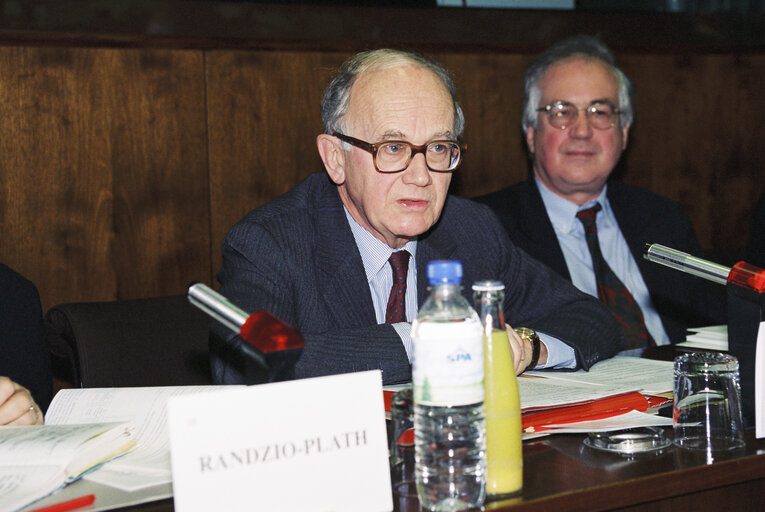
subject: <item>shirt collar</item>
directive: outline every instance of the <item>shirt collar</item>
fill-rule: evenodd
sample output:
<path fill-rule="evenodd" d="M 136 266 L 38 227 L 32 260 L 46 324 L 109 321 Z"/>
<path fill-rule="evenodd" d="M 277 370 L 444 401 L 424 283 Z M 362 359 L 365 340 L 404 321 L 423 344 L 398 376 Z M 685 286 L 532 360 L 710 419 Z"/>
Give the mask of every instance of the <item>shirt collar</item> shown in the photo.
<path fill-rule="evenodd" d="M 599 213 L 604 215 L 606 222 L 612 222 L 613 216 L 608 200 L 606 196 L 607 184 L 605 184 L 600 194 L 594 199 L 580 206 L 555 194 L 548 189 L 535 177 L 535 182 L 542 198 L 544 205 L 555 231 L 559 233 L 574 234 L 582 229 L 581 223 L 576 216 L 577 212 L 593 207 L 596 203 L 600 203 L 602 209 Z"/>
<path fill-rule="evenodd" d="M 374 276 L 386 265 L 391 254 L 400 250 L 407 250 L 410 254 L 410 262 L 415 260 L 417 244 L 416 240 L 409 241 L 401 249 L 393 249 L 377 238 L 355 221 L 343 204 L 343 208 L 357 246 L 361 254 L 367 281 L 371 281 Z"/>

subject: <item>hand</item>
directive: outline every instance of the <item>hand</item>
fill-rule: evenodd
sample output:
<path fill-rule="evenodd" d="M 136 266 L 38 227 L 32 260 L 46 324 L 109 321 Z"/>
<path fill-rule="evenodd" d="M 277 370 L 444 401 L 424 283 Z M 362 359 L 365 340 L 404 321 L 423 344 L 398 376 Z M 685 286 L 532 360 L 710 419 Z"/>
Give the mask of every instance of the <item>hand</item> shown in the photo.
<path fill-rule="evenodd" d="M 531 341 L 527 339 L 522 339 L 509 324 L 505 324 L 513 356 L 516 375 L 519 375 L 527 369 L 531 361 L 533 353 L 533 349 Z M 540 356 L 537 364 L 544 364 L 547 360 L 547 348 L 544 342 L 540 342 Z"/>
<path fill-rule="evenodd" d="M 43 414 L 39 407 L 34 401 L 30 393 L 27 389 L 11 380 L 7 377 L 0 377 L 0 425 L 41 425 L 43 422 Z"/>

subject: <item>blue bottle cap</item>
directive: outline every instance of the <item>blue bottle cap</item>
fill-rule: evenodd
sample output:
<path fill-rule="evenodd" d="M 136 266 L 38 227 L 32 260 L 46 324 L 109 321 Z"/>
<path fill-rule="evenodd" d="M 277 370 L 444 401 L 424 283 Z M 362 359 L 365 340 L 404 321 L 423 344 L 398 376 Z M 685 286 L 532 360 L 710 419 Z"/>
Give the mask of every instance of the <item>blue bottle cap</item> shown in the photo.
<path fill-rule="evenodd" d="M 427 270 L 430 285 L 449 284 L 460 284 L 462 279 L 463 271 L 462 266 L 460 261 L 452 260 L 436 260 L 428 263 Z"/>

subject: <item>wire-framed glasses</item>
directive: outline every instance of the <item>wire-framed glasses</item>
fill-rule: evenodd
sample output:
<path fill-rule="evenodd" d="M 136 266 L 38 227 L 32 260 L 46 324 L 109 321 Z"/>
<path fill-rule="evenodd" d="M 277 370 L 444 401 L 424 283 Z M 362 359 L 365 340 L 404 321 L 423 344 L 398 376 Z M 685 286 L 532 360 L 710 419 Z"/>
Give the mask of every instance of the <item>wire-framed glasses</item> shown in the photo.
<path fill-rule="evenodd" d="M 618 117 L 622 112 L 608 101 L 596 101 L 585 107 L 578 107 L 569 102 L 563 101 L 557 101 L 535 110 L 538 112 L 546 112 L 548 115 L 548 121 L 551 126 L 563 130 L 575 124 L 578 120 L 580 111 L 584 111 L 587 119 L 593 128 L 601 130 L 606 130 L 616 125 Z"/>

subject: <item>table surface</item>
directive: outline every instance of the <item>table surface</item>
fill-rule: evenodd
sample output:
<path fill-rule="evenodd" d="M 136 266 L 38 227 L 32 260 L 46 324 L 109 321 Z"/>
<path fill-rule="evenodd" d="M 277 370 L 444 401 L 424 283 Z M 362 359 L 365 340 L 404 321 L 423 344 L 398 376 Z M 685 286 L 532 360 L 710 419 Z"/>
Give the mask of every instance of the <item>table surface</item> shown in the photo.
<path fill-rule="evenodd" d="M 732 502 L 754 505 L 747 509 L 753 510 L 761 505 L 761 496 L 765 496 L 765 439 L 756 439 L 752 429 L 745 431 L 746 447 L 740 450 L 714 455 L 710 464 L 704 454 L 684 450 L 672 446 L 656 454 L 629 457 L 587 448 L 583 443 L 585 436 L 580 434 L 553 435 L 524 443 L 524 488 L 521 496 L 501 501 L 487 503 L 484 510 L 517 512 L 528 511 L 553 511 L 644 510 L 711 510 L 723 504 L 730 505 L 727 510 L 742 510 Z M 119 509 L 124 512 L 173 512 L 172 499 L 165 500 Z M 402 512 L 419 511 L 416 501 L 394 494 L 394 510 Z"/>
<path fill-rule="evenodd" d="M 583 512 L 623 510 L 632 512 L 730 510 L 758 510 L 762 508 L 762 498 L 765 494 L 765 439 L 756 439 L 754 429 L 746 429 L 745 434 L 746 446 L 741 449 L 707 456 L 704 452 L 694 452 L 671 446 L 657 453 L 627 456 L 592 449 L 582 444 L 586 436 L 581 434 L 556 434 L 524 442 L 524 488 L 520 496 L 505 500 L 485 503 L 484 510 L 519 512 L 530 511 L 537 512 L 552 511 Z M 174 512 L 172 498 L 117 509 L 123 512 Z M 394 510 L 398 512 L 420 511 L 416 498 L 401 496 L 393 490 Z M 671 359 L 674 351 L 665 350 L 651 355 L 654 359 Z M 666 432 L 671 436 L 671 427 Z"/>

